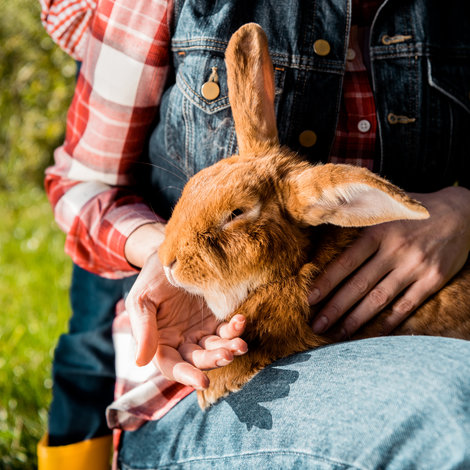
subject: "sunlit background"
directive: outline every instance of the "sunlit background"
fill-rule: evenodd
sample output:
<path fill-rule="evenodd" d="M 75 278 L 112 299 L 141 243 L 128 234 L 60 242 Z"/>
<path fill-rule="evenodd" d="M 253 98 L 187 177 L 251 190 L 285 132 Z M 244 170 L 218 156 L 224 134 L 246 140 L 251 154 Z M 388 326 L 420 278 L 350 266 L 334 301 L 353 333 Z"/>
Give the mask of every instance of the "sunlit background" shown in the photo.
<path fill-rule="evenodd" d="M 47 410 L 51 391 L 50 366 L 54 347 L 59 335 L 66 327 L 69 314 L 68 293 L 71 263 L 63 252 L 64 236 L 55 225 L 42 185 L 44 169 L 51 163 L 53 150 L 63 139 L 66 112 L 73 93 L 75 70 L 75 63 L 54 44 L 41 27 L 39 0 L 0 0 L 0 260 L 0 469 L 36 469 L 35 449 L 37 441 L 46 429 Z"/>

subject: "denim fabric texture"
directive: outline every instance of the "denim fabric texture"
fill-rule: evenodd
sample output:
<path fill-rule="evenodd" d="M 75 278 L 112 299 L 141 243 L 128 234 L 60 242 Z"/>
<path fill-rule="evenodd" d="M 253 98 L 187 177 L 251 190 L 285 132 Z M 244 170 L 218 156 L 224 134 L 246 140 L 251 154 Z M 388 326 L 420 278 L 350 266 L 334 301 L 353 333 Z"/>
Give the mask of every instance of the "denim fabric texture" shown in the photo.
<path fill-rule="evenodd" d="M 115 372 L 115 357 L 111 334 L 116 304 L 121 298 L 131 280 L 108 280 L 74 266 L 70 294 L 72 310 L 68 333 L 61 335 L 54 354 L 53 369 L 53 398 L 49 411 L 49 445 L 55 446 L 68 444 L 112 433 L 106 425 L 105 410 L 114 397 Z"/>
<path fill-rule="evenodd" d="M 302 1 L 278 0 L 225 0 L 176 0 L 172 44 L 174 75 L 163 97 L 159 121 L 150 140 L 150 161 L 155 165 L 152 175 L 152 200 L 157 213 L 168 217 L 186 181 L 199 170 L 236 152 L 237 145 L 227 93 L 224 52 L 230 36 L 242 24 L 253 21 L 259 23 L 267 33 L 275 74 L 277 123 L 281 142 L 298 151 L 313 162 L 326 162 L 334 138 L 340 103 L 351 17 L 351 0 L 324 0 Z M 409 191 L 428 192 L 459 182 L 463 185 L 470 184 L 470 3 L 459 0 L 412 0 L 406 1 L 386 0 L 378 11 L 371 28 L 369 49 L 371 80 L 376 98 L 378 125 L 378 153 L 375 171 Z M 210 78 L 213 66 L 217 68 L 221 94 L 214 100 L 205 100 L 200 88 Z M 317 134 L 317 143 L 309 149 L 300 147 L 298 136 L 308 128 Z M 314 42 L 319 39 L 327 40 L 332 48 L 327 56 L 319 56 L 314 52 Z"/>
<path fill-rule="evenodd" d="M 377 338 L 333 345 L 289 357 L 274 363 L 262 371 L 240 391 L 230 395 L 204 413 L 199 408 L 193 392 L 159 421 L 148 422 L 137 431 L 123 433 L 119 456 L 121 469 L 186 469 L 303 470 L 338 470 L 342 469 L 373 470 L 445 470 L 470 468 L 470 342 L 445 338 L 406 336 Z"/>

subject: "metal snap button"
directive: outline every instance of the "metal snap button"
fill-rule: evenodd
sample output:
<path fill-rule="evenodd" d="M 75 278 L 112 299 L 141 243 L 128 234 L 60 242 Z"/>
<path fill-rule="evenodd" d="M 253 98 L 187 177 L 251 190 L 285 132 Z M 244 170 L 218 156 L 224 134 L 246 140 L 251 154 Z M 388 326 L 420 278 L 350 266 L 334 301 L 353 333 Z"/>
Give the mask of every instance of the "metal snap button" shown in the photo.
<path fill-rule="evenodd" d="M 329 42 L 323 39 L 319 39 L 314 42 L 313 48 L 314 46 L 314 51 L 317 55 L 321 56 L 325 56 L 329 54 L 331 50 L 331 48 Z"/>
<path fill-rule="evenodd" d="M 214 100 L 219 96 L 220 92 L 220 88 L 218 84 L 219 78 L 218 79 L 217 67 L 212 67 L 212 71 L 208 81 L 203 84 L 201 88 L 201 92 L 202 96 L 208 100 Z"/>
<path fill-rule="evenodd" d="M 304 147 L 308 148 L 314 146 L 317 140 L 317 136 L 315 132 L 311 130 L 304 130 L 299 136 L 299 143 Z"/>
<path fill-rule="evenodd" d="M 368 120 L 364 119 L 359 121 L 357 127 L 359 131 L 363 133 L 367 133 L 371 128 L 371 124 Z"/>
<path fill-rule="evenodd" d="M 204 83 L 201 88 L 201 92 L 202 96 L 208 100 L 213 100 L 217 98 L 219 96 L 220 92 L 220 88 L 217 83 L 213 82 L 214 81 L 209 81 L 205 83 Z"/>

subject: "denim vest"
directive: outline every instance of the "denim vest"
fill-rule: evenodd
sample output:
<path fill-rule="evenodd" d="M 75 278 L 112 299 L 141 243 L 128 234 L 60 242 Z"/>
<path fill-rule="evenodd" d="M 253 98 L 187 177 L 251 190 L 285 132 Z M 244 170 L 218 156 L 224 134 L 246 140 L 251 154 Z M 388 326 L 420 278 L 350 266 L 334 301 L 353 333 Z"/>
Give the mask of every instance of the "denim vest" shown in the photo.
<path fill-rule="evenodd" d="M 267 33 L 275 74 L 275 103 L 280 142 L 299 152 L 312 162 L 327 161 L 334 138 L 338 118 L 351 19 L 351 0 L 223 0 L 176 0 L 171 44 L 174 73 L 162 98 L 159 121 L 150 138 L 149 157 L 152 164 L 152 200 L 157 213 L 168 217 L 187 180 L 199 170 L 237 152 L 237 142 L 227 92 L 224 52 L 231 34 L 242 24 L 253 21 L 259 23 Z M 371 28 L 369 49 L 371 80 L 375 96 L 378 123 L 376 171 L 407 190 L 421 192 L 433 191 L 456 182 L 468 186 L 470 180 L 470 2 L 458 0 L 385 0 L 376 14 Z M 207 100 L 201 91 L 202 84 L 210 80 L 215 66 L 220 93 L 214 100 Z M 317 136 L 316 144 L 309 148 L 300 146 L 299 135 L 305 130 L 313 130 Z M 326 40 L 330 46 L 329 54 L 317 55 L 315 43 L 318 39 Z"/>

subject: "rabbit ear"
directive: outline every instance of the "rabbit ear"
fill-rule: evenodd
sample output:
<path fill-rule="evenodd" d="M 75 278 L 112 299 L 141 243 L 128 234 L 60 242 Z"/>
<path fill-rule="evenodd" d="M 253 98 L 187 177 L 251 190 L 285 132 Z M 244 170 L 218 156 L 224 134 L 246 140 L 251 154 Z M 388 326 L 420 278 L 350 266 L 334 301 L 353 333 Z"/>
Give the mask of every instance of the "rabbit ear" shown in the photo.
<path fill-rule="evenodd" d="M 306 225 L 316 225 L 327 223 L 345 227 L 356 227 L 367 226 L 399 219 L 425 219 L 429 217 L 428 211 L 418 202 L 410 198 L 400 189 L 364 168 L 347 165 L 331 165 L 313 166 L 305 164 L 303 170 L 296 170 L 289 176 L 285 197 L 289 213 L 299 222 Z"/>
<path fill-rule="evenodd" d="M 274 79 L 273 66 L 269 54 L 266 35 L 261 27 L 254 23 L 248 23 L 238 29 L 230 39 L 226 52 L 227 77 L 230 103 L 232 108 L 240 154 L 256 153 L 279 145 L 274 106 Z"/>

